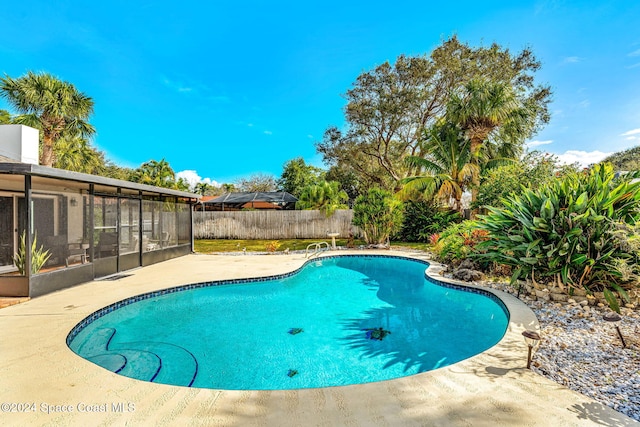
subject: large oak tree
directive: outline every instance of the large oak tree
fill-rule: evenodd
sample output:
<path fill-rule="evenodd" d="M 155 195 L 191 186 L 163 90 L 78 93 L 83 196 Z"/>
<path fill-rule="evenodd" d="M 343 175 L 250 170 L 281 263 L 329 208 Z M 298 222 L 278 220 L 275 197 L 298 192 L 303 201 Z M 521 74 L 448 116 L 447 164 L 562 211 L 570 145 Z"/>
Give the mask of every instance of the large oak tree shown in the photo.
<path fill-rule="evenodd" d="M 524 138 L 529 137 L 549 120 L 548 104 L 551 94 L 549 87 L 535 83 L 534 74 L 540 67 L 540 63 L 528 47 L 514 54 L 496 44 L 486 47 L 474 48 L 460 42 L 455 36 L 446 40 L 428 56 L 399 56 L 394 64 L 386 62 L 358 76 L 351 89 L 346 92 L 345 121 L 344 130 L 333 126 L 326 130 L 323 139 L 316 147 L 328 165 L 350 170 L 354 173 L 365 187 L 376 184 L 389 189 L 399 189 L 402 179 L 420 174 L 417 166 L 405 162 L 406 156 L 423 156 L 420 143 L 423 132 L 445 116 L 448 102 L 453 94 L 466 84 L 477 78 L 508 85 L 521 103 L 532 111 Z"/>

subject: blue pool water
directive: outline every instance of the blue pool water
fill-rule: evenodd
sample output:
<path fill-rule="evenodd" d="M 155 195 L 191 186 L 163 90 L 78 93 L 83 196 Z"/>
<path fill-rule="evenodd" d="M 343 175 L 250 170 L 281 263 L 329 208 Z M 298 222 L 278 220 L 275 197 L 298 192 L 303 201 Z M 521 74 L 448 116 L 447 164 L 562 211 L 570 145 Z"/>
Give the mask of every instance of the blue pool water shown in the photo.
<path fill-rule="evenodd" d="M 336 256 L 310 262 L 293 274 L 268 280 L 228 284 L 211 283 L 195 289 L 175 290 L 163 295 L 151 294 L 137 297 L 102 310 L 86 319 L 71 332 L 67 342 L 73 351 L 90 361 L 119 374 L 142 380 L 175 385 L 221 389 L 289 389 L 334 386 L 378 381 L 410 375 L 443 367 L 480 353 L 498 342 L 506 331 L 508 316 L 505 307 L 494 297 L 439 285 L 425 278 L 426 263 L 403 258 L 376 256 Z"/>

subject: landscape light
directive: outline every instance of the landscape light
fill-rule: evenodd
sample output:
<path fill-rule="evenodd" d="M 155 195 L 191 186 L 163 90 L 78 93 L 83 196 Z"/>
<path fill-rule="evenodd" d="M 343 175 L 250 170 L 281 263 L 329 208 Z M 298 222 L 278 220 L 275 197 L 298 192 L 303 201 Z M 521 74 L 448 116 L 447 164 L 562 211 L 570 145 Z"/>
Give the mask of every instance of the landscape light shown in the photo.
<path fill-rule="evenodd" d="M 521 333 L 524 337 L 525 343 L 527 344 L 528 348 L 527 365 L 527 369 L 530 369 L 531 362 L 532 356 L 532 351 L 535 346 L 537 346 L 541 339 L 539 334 L 536 331 L 526 330 Z"/>
<path fill-rule="evenodd" d="M 603 317 L 603 320 L 613 323 L 618 334 L 621 340 L 624 349 L 625 347 L 626 349 L 626 343 L 620 330 L 618 325 L 621 320 L 622 320 L 621 316 L 614 312 L 608 312 L 610 313 L 606 313 Z"/>

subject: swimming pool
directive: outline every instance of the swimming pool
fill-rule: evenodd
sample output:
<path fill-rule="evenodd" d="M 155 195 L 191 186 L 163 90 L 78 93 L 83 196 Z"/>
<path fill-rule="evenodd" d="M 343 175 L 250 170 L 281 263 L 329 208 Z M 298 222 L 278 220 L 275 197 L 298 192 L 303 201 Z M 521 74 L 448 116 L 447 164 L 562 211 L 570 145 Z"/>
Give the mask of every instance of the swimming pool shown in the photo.
<path fill-rule="evenodd" d="M 290 274 L 256 280 L 239 280 L 193 284 L 137 296 L 104 308 L 86 318 L 72 330 L 67 339 L 68 346 L 80 356 L 107 369 L 129 377 L 166 384 L 219 389 L 289 389 L 334 386 L 377 381 L 415 374 L 449 365 L 484 351 L 498 342 L 507 330 L 508 314 L 503 304 L 491 294 L 481 291 L 469 292 L 458 286 L 439 283 L 424 276 L 427 263 L 405 258 L 367 255 L 363 256 L 331 256 L 308 262 L 301 268 Z"/>

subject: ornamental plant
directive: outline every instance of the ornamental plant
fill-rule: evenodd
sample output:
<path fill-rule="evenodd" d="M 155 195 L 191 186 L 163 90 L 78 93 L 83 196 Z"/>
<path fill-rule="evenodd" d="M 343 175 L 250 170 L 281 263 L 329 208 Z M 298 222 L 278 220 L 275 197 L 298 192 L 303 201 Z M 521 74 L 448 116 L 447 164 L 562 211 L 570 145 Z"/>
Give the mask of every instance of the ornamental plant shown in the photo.
<path fill-rule="evenodd" d="M 45 263 L 47 262 L 51 255 L 48 250 L 44 250 L 43 246 L 37 247 L 37 234 L 34 234 L 34 236 L 31 247 L 31 274 L 37 274 Z M 20 275 L 26 275 L 26 235 L 24 230 L 21 235 L 18 251 L 14 256 L 14 263 L 16 266 Z"/>
<path fill-rule="evenodd" d="M 371 188 L 367 193 L 358 197 L 355 201 L 353 208 L 353 224 L 360 229 L 367 244 L 384 245 L 388 246 L 390 235 L 397 231 L 401 225 L 403 216 L 402 207 L 402 203 L 391 195 L 388 191 L 377 188 Z"/>
<path fill-rule="evenodd" d="M 404 204 L 404 213 L 402 225 L 399 231 L 393 238 L 397 240 L 411 242 L 428 242 L 433 234 L 441 231 L 451 224 L 462 221 L 462 217 L 458 211 L 443 207 L 434 200 L 426 201 L 409 201 Z"/>
<path fill-rule="evenodd" d="M 265 246 L 268 253 L 275 253 L 281 245 L 282 244 L 278 241 L 269 241 L 271 242 L 267 242 Z"/>
<path fill-rule="evenodd" d="M 464 222 L 452 224 L 444 230 L 431 241 L 434 242 L 433 250 L 439 261 L 448 264 L 458 265 L 465 259 L 469 257 L 476 252 L 476 246 L 488 238 L 488 234 L 486 231 L 479 229 L 476 221 L 462 221 Z"/>
<path fill-rule="evenodd" d="M 519 279 L 529 279 L 534 287 L 541 288 L 540 282 L 551 282 L 567 294 L 572 294 L 574 289 L 584 288 L 589 294 L 600 290 L 613 310 L 619 311 L 618 297 L 628 301 L 627 290 L 638 286 L 638 264 L 640 252 L 635 243 L 638 239 L 635 224 L 640 218 L 640 182 L 631 180 L 636 176 L 616 178 L 612 166 L 608 164 L 599 164 L 586 173 L 572 173 L 535 190 L 524 189 L 518 194 L 513 194 L 504 199 L 502 208 L 490 207 L 488 215 L 481 216 L 477 227 L 488 232 L 490 239 L 477 246 L 482 252 L 475 256 L 513 267 L 512 284 Z"/>

